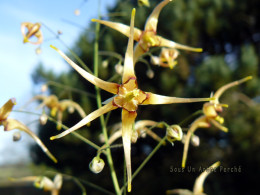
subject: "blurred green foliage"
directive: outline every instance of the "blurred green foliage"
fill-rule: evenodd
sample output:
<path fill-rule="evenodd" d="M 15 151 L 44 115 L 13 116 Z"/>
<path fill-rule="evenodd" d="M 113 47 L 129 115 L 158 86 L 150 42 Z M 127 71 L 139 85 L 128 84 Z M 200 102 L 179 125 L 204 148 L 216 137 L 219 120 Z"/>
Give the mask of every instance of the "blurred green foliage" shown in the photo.
<path fill-rule="evenodd" d="M 152 66 L 156 76 L 152 79 L 146 77 L 147 66 L 139 61 L 136 67 L 136 72 L 140 88 L 146 91 L 150 91 L 160 94 L 179 97 L 206 97 L 223 85 L 227 83 L 249 75 L 254 76 L 253 80 L 227 91 L 219 101 L 230 106 L 221 114 L 225 119 L 225 124 L 230 131 L 226 134 L 214 128 L 197 130 L 196 134 L 200 137 L 201 144 L 198 148 L 190 147 L 187 165 L 195 168 L 206 167 L 219 160 L 224 167 L 242 166 L 242 173 L 235 173 L 220 171 L 211 174 L 205 183 L 205 193 L 210 194 L 257 194 L 260 159 L 260 119 L 260 106 L 256 98 L 260 96 L 259 62 L 260 44 L 259 1 L 255 0 L 244 1 L 240 0 L 177 0 L 168 4 L 161 12 L 158 25 L 158 34 L 179 43 L 195 47 L 203 47 L 204 53 L 195 53 L 180 51 L 181 55 L 178 59 L 178 65 L 173 70 Z M 53 165 L 37 147 L 33 147 L 32 152 L 36 163 L 45 163 L 58 170 L 90 181 L 113 191 L 108 165 L 98 176 L 88 170 L 88 164 L 95 155 L 95 150 L 71 135 L 65 137 L 59 140 L 49 141 L 49 137 L 58 133 L 55 129 L 55 125 L 48 121 L 47 125 L 39 127 L 39 135 L 59 160 L 58 165 Z M 182 188 L 192 189 L 195 178 L 201 173 L 197 171 L 189 173 L 186 169 L 183 173 L 170 171 L 170 167 L 181 167 L 183 145 L 177 142 L 174 147 L 169 145 L 162 147 L 134 180 L 132 194 L 164 194 L 167 189 Z M 170 124 L 177 124 L 202 107 L 202 102 L 192 104 L 183 104 L 141 107 L 137 119 L 148 119 L 158 121 L 164 121 Z M 35 84 L 41 84 L 50 80 L 95 94 L 94 87 L 73 70 L 69 72 L 56 75 L 52 72 L 46 72 L 43 66 L 39 66 L 33 76 Z M 99 45 L 101 51 L 115 52 L 124 56 L 128 39 L 118 32 L 101 25 Z M 79 37 L 73 49 L 88 66 L 92 69 L 93 59 L 94 24 Z M 96 108 L 96 99 L 61 88 L 50 86 L 50 93 L 56 94 L 61 99 L 70 98 L 79 103 L 88 114 Z M 147 137 L 132 145 L 132 166 L 134 171 L 157 144 L 154 140 Z M 122 17 L 107 17 L 103 19 L 129 24 L 131 9 L 137 6 L 137 1 L 118 1 L 115 7 L 109 9 L 109 13 L 120 12 L 124 13 Z M 100 60 L 100 78 L 107 80 L 116 74 L 114 67 L 119 61 L 115 58 L 101 55 Z M 101 130 L 98 118 L 89 126 L 77 131 L 89 139 L 100 144 L 99 137 Z M 137 7 L 135 27 L 142 29 L 146 19 L 158 1 L 153 0 L 150 7 Z M 121 186 L 123 183 L 123 148 L 111 150 L 119 180 Z M 70 127 L 81 119 L 77 114 L 65 116 L 65 124 Z M 108 122 L 108 126 L 120 121 L 120 115 L 118 111 L 113 111 Z M 239 93 L 245 94 L 256 102 L 253 106 L 243 99 Z M 109 64 L 106 68 L 101 65 L 103 60 L 109 60 Z M 102 93 L 102 100 L 109 98 L 107 93 Z M 189 127 L 192 120 L 183 125 L 184 129 Z M 164 132 L 156 130 L 159 135 L 163 136 Z M 93 189 L 87 187 L 87 191 L 92 193 Z M 114 81 L 120 81 L 120 75 Z M 143 58 L 149 60 L 148 56 Z"/>

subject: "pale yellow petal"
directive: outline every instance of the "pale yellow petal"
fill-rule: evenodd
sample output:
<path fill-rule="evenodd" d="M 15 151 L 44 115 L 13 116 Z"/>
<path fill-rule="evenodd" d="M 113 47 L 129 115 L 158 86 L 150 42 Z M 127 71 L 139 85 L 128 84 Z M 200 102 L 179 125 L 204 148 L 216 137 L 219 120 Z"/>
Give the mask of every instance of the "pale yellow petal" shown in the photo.
<path fill-rule="evenodd" d="M 124 67 L 122 82 L 123 84 L 131 78 L 135 78 L 134 68 L 133 59 L 133 44 L 134 28 L 134 24 L 135 14 L 136 10 L 134 9 L 133 8 L 131 16 L 130 33 L 127 49 L 125 56 Z"/>
<path fill-rule="evenodd" d="M 113 106 L 112 102 L 111 102 L 94 111 L 88 115 L 75 125 L 74 126 L 59 134 L 50 138 L 52 140 L 60 138 L 78 129 L 87 124 L 93 120 L 106 113 L 117 108 L 116 106 Z"/>
<path fill-rule="evenodd" d="M 126 165 L 127 170 L 128 184 L 128 192 L 132 191 L 131 190 L 132 171 L 131 168 L 131 140 L 133 129 L 133 125 L 135 121 L 136 116 L 137 116 L 136 112 L 129 112 L 123 109 L 122 112 L 122 136 L 124 149 Z"/>
<path fill-rule="evenodd" d="M 201 116 L 192 123 L 191 126 L 188 131 L 185 138 L 184 148 L 182 162 L 182 167 L 184 168 L 186 165 L 187 156 L 189 147 L 189 145 L 191 137 L 193 134 L 197 129 L 198 128 L 205 128 L 210 126 L 208 125 L 210 124 L 206 123 L 206 118 L 205 116 Z"/>
<path fill-rule="evenodd" d="M 130 26 L 125 25 L 121 23 L 107 21 L 96 19 L 92 19 L 92 22 L 97 22 L 101 24 L 105 25 L 113 29 L 118 31 L 128 37 L 130 37 Z M 134 40 L 137 41 L 138 41 L 142 33 L 142 31 L 140 29 L 136 28 L 134 28 Z"/>
<path fill-rule="evenodd" d="M 216 100 L 218 100 L 223 93 L 228 89 L 232 87 L 236 86 L 242 83 L 252 79 L 253 77 L 251 76 L 247 76 L 249 77 L 246 77 L 242 79 L 229 83 L 223 86 L 217 90 L 213 97 L 215 97 Z"/>
<path fill-rule="evenodd" d="M 57 160 L 51 153 L 48 149 L 43 143 L 37 136 L 36 134 L 32 132 L 29 128 L 20 122 L 14 119 L 7 119 L 3 124 L 5 128 L 5 131 L 9 131 L 15 129 L 17 129 L 23 131 L 32 137 L 35 141 L 41 148 L 46 155 L 56 163 L 57 163 Z"/>
<path fill-rule="evenodd" d="M 173 0 L 165 0 L 163 1 L 156 6 L 153 11 L 150 15 L 146 21 L 145 28 L 145 30 L 152 31 L 156 32 L 157 30 L 158 18 L 161 11 L 164 6 L 168 4 L 168 3 Z"/>
<path fill-rule="evenodd" d="M 162 47 L 166 47 L 180 49 L 190 51 L 197 52 L 201 52 L 203 51 L 202 48 L 196 48 L 180 44 L 164 38 L 160 36 L 157 35 L 156 37 L 159 39 L 160 43 L 160 45 L 158 46 Z"/>
<path fill-rule="evenodd" d="M 51 47 L 57 51 L 73 68 L 87 80 L 96 86 L 111 93 L 116 94 L 117 94 L 118 86 L 118 84 L 104 81 L 93 75 L 89 73 L 80 67 L 64 54 L 62 51 L 55 47 L 51 45 Z"/>
<path fill-rule="evenodd" d="M 0 122 L 7 119 L 7 118 L 12 110 L 13 106 L 17 103 L 16 102 L 15 98 L 12 98 L 8 100 L 0 109 Z"/>
<path fill-rule="evenodd" d="M 134 67 L 140 56 L 141 56 L 145 53 L 147 52 L 141 47 L 139 41 L 135 46 L 134 50 L 133 59 Z"/>
<path fill-rule="evenodd" d="M 164 104 L 181 103 L 185 103 L 200 102 L 213 100 L 215 98 L 182 98 L 166 96 L 159 95 L 148 92 L 146 92 L 148 98 L 142 103 L 142 105 L 157 104 Z"/>
<path fill-rule="evenodd" d="M 201 173 L 199 177 L 197 177 L 197 179 L 195 181 L 193 191 L 194 194 L 202 194 L 204 190 L 203 189 L 203 184 L 207 176 L 217 168 L 220 164 L 219 160 L 218 162 L 217 162 L 212 165 L 207 169 Z"/>

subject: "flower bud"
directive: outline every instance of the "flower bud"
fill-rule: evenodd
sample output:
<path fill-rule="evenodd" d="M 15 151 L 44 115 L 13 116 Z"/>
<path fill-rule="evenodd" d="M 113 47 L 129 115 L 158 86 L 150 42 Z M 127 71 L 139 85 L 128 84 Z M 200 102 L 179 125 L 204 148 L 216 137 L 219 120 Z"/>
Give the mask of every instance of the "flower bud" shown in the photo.
<path fill-rule="evenodd" d="M 183 135 L 183 133 L 181 127 L 178 125 L 173 125 L 169 127 L 168 127 L 166 132 L 167 140 L 171 142 L 171 143 L 177 140 L 178 141 L 180 141 L 182 139 Z"/>
<path fill-rule="evenodd" d="M 41 91 L 42 93 L 47 91 L 48 90 L 48 86 L 49 85 L 45 84 L 41 86 Z"/>
<path fill-rule="evenodd" d="M 103 62 L 102 60 L 102 66 L 103 68 L 107 68 L 109 63 L 109 61 L 108 60 L 104 60 Z"/>
<path fill-rule="evenodd" d="M 68 108 L 68 112 L 71 114 L 74 113 L 75 109 L 73 106 L 69 106 Z"/>
<path fill-rule="evenodd" d="M 38 54 L 38 55 L 42 53 L 42 51 L 40 47 L 39 47 L 35 49 L 36 54 Z"/>
<path fill-rule="evenodd" d="M 136 131 L 135 130 L 132 134 L 131 138 L 131 142 L 134 143 L 136 143 L 138 138 L 138 132 Z"/>
<path fill-rule="evenodd" d="M 156 56 L 152 56 L 151 59 L 151 63 L 154 65 L 160 65 L 160 58 Z"/>
<path fill-rule="evenodd" d="M 47 123 L 48 117 L 44 112 L 40 117 L 39 120 L 41 125 L 45 125 Z"/>
<path fill-rule="evenodd" d="M 123 66 L 122 65 L 118 63 L 118 64 L 115 65 L 115 69 L 117 73 L 121 75 L 123 72 Z"/>
<path fill-rule="evenodd" d="M 103 161 L 104 160 L 98 157 L 94 157 L 90 164 L 89 165 L 90 170 L 94 173 L 96 173 L 96 174 L 101 172 L 103 169 L 105 165 L 105 162 Z"/>
<path fill-rule="evenodd" d="M 77 8 L 74 12 L 75 15 L 78 16 L 80 15 L 80 10 L 78 9 Z"/>
<path fill-rule="evenodd" d="M 20 132 L 16 132 L 14 133 L 13 134 L 13 141 L 19 141 L 21 138 L 21 133 Z"/>
<path fill-rule="evenodd" d="M 154 76 L 154 71 L 150 69 L 148 70 L 147 70 L 146 74 L 148 78 L 152 79 Z"/>

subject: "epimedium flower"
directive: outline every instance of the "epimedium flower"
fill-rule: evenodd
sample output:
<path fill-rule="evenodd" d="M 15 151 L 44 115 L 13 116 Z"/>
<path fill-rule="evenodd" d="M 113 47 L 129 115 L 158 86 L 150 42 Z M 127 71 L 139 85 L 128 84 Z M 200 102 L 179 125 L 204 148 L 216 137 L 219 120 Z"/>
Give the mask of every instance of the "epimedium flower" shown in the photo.
<path fill-rule="evenodd" d="M 62 137 L 80 128 L 93 120 L 106 113 L 115 109 L 122 108 L 122 113 L 121 117 L 122 119 L 122 137 L 125 156 L 127 170 L 128 180 L 128 191 L 131 191 L 131 146 L 131 140 L 133 132 L 133 125 L 137 116 L 137 110 L 139 105 L 147 105 L 151 104 L 154 105 L 163 104 L 182 103 L 186 103 L 204 101 L 208 101 L 212 98 L 183 98 L 171 97 L 159 95 L 149 92 L 145 92 L 138 88 L 137 79 L 134 72 L 133 51 L 134 25 L 135 9 L 133 9 L 131 18 L 131 22 L 129 35 L 129 39 L 124 61 L 124 68 L 122 78 L 122 84 L 120 84 L 104 81 L 87 72 L 76 64 L 70 59 L 61 51 L 52 45 L 51 47 L 56 50 L 79 74 L 80 74 L 87 80 L 98 87 L 102 89 L 115 95 L 114 97 L 106 101 L 104 106 L 91 113 L 75 125 L 69 129 L 57 135 L 50 138 L 52 140 Z"/>
<path fill-rule="evenodd" d="M 3 125 L 4 127 L 4 131 L 10 131 L 16 129 L 17 129 L 26 133 L 34 139 L 36 143 L 40 146 L 44 153 L 46 153 L 47 156 L 56 163 L 57 163 L 57 159 L 52 155 L 48 149 L 39 138 L 38 138 L 36 134 L 31 131 L 28 127 L 19 121 L 17 120 L 8 118 L 8 117 L 11 112 L 13 107 L 16 103 L 15 99 L 13 98 L 12 98 L 3 105 L 0 109 L 0 125 Z"/>
<path fill-rule="evenodd" d="M 204 185 L 205 180 L 208 176 L 210 173 L 214 172 L 216 168 L 220 165 L 220 163 L 219 161 L 213 164 L 202 172 L 196 179 L 194 184 L 193 191 L 192 191 L 185 189 L 181 189 L 167 190 L 166 193 L 168 195 L 172 194 L 187 195 L 207 195 L 204 192 L 203 183 Z"/>
<path fill-rule="evenodd" d="M 29 101 L 40 100 L 43 102 L 39 105 L 40 108 L 47 107 L 50 109 L 50 113 L 52 117 L 58 116 L 57 117 L 57 128 L 59 131 L 62 127 L 62 124 L 63 112 L 68 109 L 69 112 L 74 112 L 74 110 L 78 110 L 77 111 L 83 119 L 86 115 L 84 111 L 81 107 L 80 105 L 73 101 L 68 99 L 60 100 L 59 100 L 57 96 L 53 95 L 48 96 L 42 95 L 36 95 Z"/>
<path fill-rule="evenodd" d="M 228 128 L 222 125 L 224 122 L 224 118 L 220 116 L 219 115 L 218 113 L 223 111 L 223 107 L 228 107 L 228 105 L 226 104 L 221 104 L 219 101 L 220 96 L 228 89 L 232 87 L 236 86 L 249 80 L 252 79 L 252 75 L 244 78 L 227 84 L 218 89 L 214 95 L 213 94 L 214 99 L 209 102 L 204 103 L 203 108 L 203 115 L 196 119 L 191 125 L 189 129 L 185 138 L 184 149 L 182 163 L 182 167 L 185 167 L 189 145 L 190 140 L 195 131 L 199 128 L 208 128 L 212 125 L 221 130 L 225 132 L 228 132 Z"/>
<path fill-rule="evenodd" d="M 27 43 L 28 42 L 32 44 L 38 45 L 42 43 L 43 41 L 43 37 L 42 33 L 40 29 L 41 28 L 41 24 L 39 23 L 35 23 L 35 24 L 28 22 L 23 22 L 21 25 L 21 30 L 24 40 L 23 38 L 23 43 Z M 33 41 L 29 40 L 33 37 L 34 37 L 38 40 L 37 41 Z"/>
<path fill-rule="evenodd" d="M 138 42 L 134 50 L 134 64 L 135 64 L 139 57 L 148 51 L 149 51 L 150 47 L 164 47 L 180 49 L 192 51 L 197 52 L 202 52 L 202 48 L 195 48 L 183 45 L 164 38 L 158 35 L 157 34 L 157 28 L 158 18 L 161 11 L 164 6 L 168 4 L 168 3 L 173 0 L 165 0 L 163 1 L 157 5 L 151 14 L 146 21 L 146 23 L 143 31 L 137 28 L 134 28 L 134 40 Z M 130 27 L 121 23 L 107 21 L 96 19 L 92 19 L 93 22 L 97 22 L 107 26 L 116 30 L 120 32 L 128 37 L 130 37 Z"/>
<path fill-rule="evenodd" d="M 32 182 L 36 188 L 41 189 L 45 191 L 51 192 L 51 195 L 58 195 L 60 191 L 62 186 L 63 180 L 62 174 L 56 174 L 53 180 L 45 176 L 31 176 L 20 178 L 11 178 L 11 181 L 16 182 L 23 182 L 21 183 L 27 182 L 25 183 L 30 182 L 30 183 Z"/>
<path fill-rule="evenodd" d="M 178 57 L 179 53 L 180 52 L 176 49 L 168 48 L 162 48 L 161 52 L 158 58 L 157 56 L 152 56 L 151 59 L 152 64 L 164 67 L 170 67 L 168 68 L 173 69 L 177 64 L 176 58 Z"/>

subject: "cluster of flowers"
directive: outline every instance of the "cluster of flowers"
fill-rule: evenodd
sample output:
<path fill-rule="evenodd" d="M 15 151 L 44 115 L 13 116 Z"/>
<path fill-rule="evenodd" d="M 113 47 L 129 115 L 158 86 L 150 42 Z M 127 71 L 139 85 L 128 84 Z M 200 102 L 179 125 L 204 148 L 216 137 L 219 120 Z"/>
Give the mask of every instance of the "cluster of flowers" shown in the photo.
<path fill-rule="evenodd" d="M 56 47 L 52 46 L 76 71 L 88 81 L 94 85 L 114 95 L 113 97 L 104 102 L 103 106 L 87 115 L 79 105 L 71 100 L 63 100 L 59 101 L 55 95 L 46 96 L 40 95 L 34 97 L 33 100 L 42 100 L 40 107 L 48 107 L 51 111 L 51 116 L 57 116 L 57 129 L 62 129 L 62 113 L 68 109 L 70 113 L 76 109 L 83 119 L 70 128 L 57 135 L 50 138 L 52 140 L 60 138 L 69 134 L 88 124 L 95 119 L 106 113 L 116 109 L 122 109 L 122 123 L 114 125 L 114 130 L 108 141 L 109 145 L 122 136 L 127 171 L 128 185 L 128 191 L 131 191 L 132 172 L 131 167 L 131 143 L 135 143 L 139 137 L 144 137 L 146 134 L 158 141 L 162 139 L 147 127 L 155 126 L 163 129 L 164 125 L 155 121 L 145 120 L 135 122 L 137 115 L 137 110 L 139 105 L 151 105 L 181 103 L 201 102 L 205 101 L 202 109 L 204 114 L 196 119 L 191 125 L 187 133 L 184 133 L 179 125 L 175 125 L 167 126 L 166 134 L 168 142 L 181 141 L 184 143 L 184 147 L 182 167 L 185 167 L 189 144 L 190 142 L 197 146 L 199 145 L 199 139 L 194 133 L 197 128 L 208 128 L 212 125 L 221 130 L 227 132 L 227 128 L 223 126 L 224 120 L 219 114 L 228 105 L 219 103 L 220 96 L 228 89 L 251 79 L 250 76 L 223 86 L 214 94 L 207 98 L 182 98 L 165 96 L 143 91 L 138 86 L 137 79 L 134 68 L 137 61 L 144 54 L 152 47 L 161 47 L 161 53 L 158 57 L 153 55 L 151 61 L 156 65 L 172 68 L 177 64 L 176 60 L 179 54 L 179 49 L 197 52 L 201 52 L 202 48 L 194 48 L 176 43 L 161 36 L 157 35 L 157 26 L 159 14 L 164 6 L 168 4 L 171 0 L 164 0 L 156 6 L 146 22 L 144 30 L 141 30 L 134 27 L 135 9 L 132 10 L 130 26 L 119 23 L 94 19 L 92 21 L 105 25 L 116 30 L 129 37 L 127 49 L 125 54 L 121 84 L 104 81 L 83 69 L 75 63 Z M 9 100 L 0 110 L 0 125 L 4 126 L 6 131 L 17 128 L 28 133 L 33 137 L 43 150 L 52 160 L 57 161 L 40 140 L 23 124 L 15 120 L 7 118 L 14 104 L 14 100 Z M 41 44 L 43 39 L 40 29 L 40 24 L 22 23 L 22 31 L 24 38 L 24 43 L 29 42 L 32 37 L 39 39 L 33 44 Z M 90 164 L 90 168 L 93 172 L 98 173 L 102 170 L 105 164 L 103 160 L 99 157 L 100 152 Z M 203 193 L 203 183 L 206 177 L 210 173 L 203 173 L 196 181 L 194 188 L 194 194 Z M 55 192 L 61 187 L 60 176 L 56 177 L 60 179 L 54 178 L 53 188 Z M 174 190 L 167 193 L 193 194 L 192 192 L 183 190 Z M 40 184 L 38 176 L 36 179 L 38 186 L 43 186 L 42 182 L 47 179 L 41 177 Z M 218 162 L 211 166 L 215 169 L 220 163 Z M 49 117 L 45 114 L 42 121 L 46 121 Z M 138 43 L 134 46 L 134 41 Z M 55 184 L 56 179 L 59 184 Z M 147 7 L 150 4 L 145 3 Z M 108 146 L 105 144 L 103 148 Z M 27 27 L 27 32 L 24 31 Z"/>

